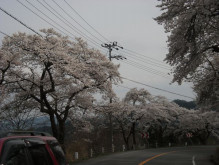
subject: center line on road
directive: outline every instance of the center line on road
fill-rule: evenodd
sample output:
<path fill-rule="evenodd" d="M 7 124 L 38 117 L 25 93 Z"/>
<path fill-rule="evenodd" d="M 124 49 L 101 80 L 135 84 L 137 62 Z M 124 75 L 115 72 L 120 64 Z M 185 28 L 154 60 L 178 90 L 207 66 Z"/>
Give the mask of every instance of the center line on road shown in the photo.
<path fill-rule="evenodd" d="M 193 156 L 192 159 L 192 164 L 195 165 L 196 165 L 195 160 L 195 156 Z"/>
<path fill-rule="evenodd" d="M 156 155 L 148 159 L 147 159 L 144 161 L 138 164 L 139 165 L 143 165 L 150 161 L 151 161 L 151 160 L 164 155 L 175 152 L 177 151 L 170 151 L 172 152 L 161 153 L 163 154 Z"/>

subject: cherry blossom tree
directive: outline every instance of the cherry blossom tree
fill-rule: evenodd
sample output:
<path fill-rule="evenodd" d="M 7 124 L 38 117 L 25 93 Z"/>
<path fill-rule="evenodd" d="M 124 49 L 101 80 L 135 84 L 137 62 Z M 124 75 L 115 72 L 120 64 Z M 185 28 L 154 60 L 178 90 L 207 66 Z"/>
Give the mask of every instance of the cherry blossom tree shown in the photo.
<path fill-rule="evenodd" d="M 204 72 L 202 71 L 197 72 L 196 75 L 201 75 L 199 76 L 194 76 L 197 77 L 193 79 L 194 85 L 194 90 L 197 94 L 197 102 L 201 105 L 202 109 L 206 109 L 207 110 L 212 109 L 218 111 L 219 111 L 219 78 L 218 74 L 219 68 L 219 56 L 218 56 L 213 59 L 210 66 L 206 66 L 206 70 Z"/>
<path fill-rule="evenodd" d="M 149 138 L 150 143 L 154 143 L 157 142 L 160 144 L 164 143 L 163 142 L 163 140 L 167 133 L 170 127 L 173 127 L 173 124 L 176 118 L 176 116 L 180 114 L 180 107 L 176 104 L 168 101 L 165 97 L 161 96 L 156 96 L 152 98 L 150 103 L 146 108 L 145 114 L 141 121 L 140 120 L 142 132 L 148 132 L 150 135 L 150 140 Z"/>
<path fill-rule="evenodd" d="M 132 123 L 131 128 L 132 137 L 133 141 L 133 145 L 136 146 L 136 125 L 139 120 L 144 116 L 144 114 L 142 110 L 143 106 L 145 110 L 145 108 L 148 102 L 149 103 L 152 97 L 150 93 L 147 90 L 143 89 L 137 90 L 135 87 L 128 92 L 127 93 L 124 99 L 124 102 L 133 106 L 133 107 L 130 113 L 131 123 Z"/>
<path fill-rule="evenodd" d="M 134 119 L 134 112 L 136 109 L 135 110 L 134 106 L 127 104 L 126 103 L 121 101 L 122 102 L 112 103 L 110 106 L 110 110 L 112 111 L 112 115 L 115 120 L 115 123 L 114 128 L 118 129 L 121 133 L 127 149 L 128 151 L 130 148 L 130 140 L 131 136 L 133 133 L 132 123 L 136 121 L 132 120 Z"/>
<path fill-rule="evenodd" d="M 14 54 L 19 61 L 14 68 L 10 70 L 10 74 L 9 76 L 10 80 L 14 82 L 12 86 L 13 89 L 17 89 L 14 93 L 24 93 L 30 97 L 31 99 L 35 101 L 37 107 L 40 107 L 40 112 L 48 114 L 51 124 L 53 134 L 59 141 L 62 145 L 64 143 L 65 131 L 65 123 L 70 114 L 74 113 L 75 109 L 89 109 L 89 106 L 93 93 L 98 92 L 104 95 L 112 94 L 112 86 L 109 78 L 111 77 L 112 82 L 120 81 L 118 70 L 118 67 L 112 63 L 103 55 L 97 50 L 88 47 L 86 42 L 79 38 L 74 41 L 70 41 L 67 37 L 63 36 L 52 29 L 44 29 L 40 31 L 44 34 L 44 38 L 36 35 L 29 35 L 25 33 L 17 33 L 10 37 L 6 37 L 3 42 L 1 50 L 4 50 L 4 52 Z M 84 96 L 90 99 L 83 99 Z"/>
<path fill-rule="evenodd" d="M 214 60 L 217 60 L 219 51 L 219 41 L 218 43 L 219 33 L 219 12 L 218 7 L 219 3 L 218 0 L 183 0 L 179 1 L 171 0 L 162 0 L 160 5 L 157 6 L 164 12 L 155 19 L 159 24 L 163 24 L 166 32 L 170 34 L 168 38 L 168 42 L 169 52 L 164 60 L 172 66 L 173 66 L 173 73 L 174 75 L 173 82 L 178 82 L 180 85 L 183 81 L 183 80 L 195 82 L 194 86 L 195 90 L 198 94 L 198 101 L 202 101 L 206 104 L 210 105 L 215 104 L 215 97 L 217 100 L 217 106 L 218 104 L 218 76 L 219 78 L 218 64 L 214 63 Z M 200 84 L 202 84 L 202 88 L 198 88 Z M 203 81 L 208 78 L 207 82 Z M 210 100 L 212 100 L 213 98 L 213 104 Z"/>
<path fill-rule="evenodd" d="M 166 99 L 162 99 L 160 96 L 158 100 L 156 97 L 154 104 L 152 110 L 155 110 L 159 113 L 155 115 L 157 119 L 155 124 L 157 124 L 163 127 L 165 129 L 160 129 L 161 133 L 160 136 L 171 138 L 174 138 L 176 143 L 183 139 L 189 139 L 186 137 L 186 133 L 190 133 L 194 136 L 192 137 L 198 139 L 202 144 L 206 144 L 206 142 L 210 135 L 217 137 L 219 128 L 218 117 L 219 113 L 214 111 L 203 112 L 202 110 L 189 110 L 185 108 L 181 107 L 180 107 L 176 104 L 172 102 L 168 102 Z M 155 122 L 151 121 L 150 120 L 151 126 Z M 154 120 L 155 119 L 151 117 L 152 120 Z"/>
<path fill-rule="evenodd" d="M 11 82 L 10 79 L 7 78 L 8 73 L 10 70 L 12 68 L 17 64 L 19 63 L 18 58 L 19 55 L 16 53 L 9 51 L 8 51 L 3 48 L 1 48 L 0 51 L 0 104 L 2 104 L 2 100 L 6 97 L 7 97 L 7 92 L 8 94 L 7 88 L 6 86 Z M 8 37 L 3 41 L 3 45 L 4 44 L 9 46 L 10 44 L 10 38 Z"/>
<path fill-rule="evenodd" d="M 207 140 L 211 134 L 212 135 L 218 137 L 219 125 L 218 121 L 219 119 L 219 113 L 217 112 L 212 111 L 208 112 L 204 112 L 204 113 L 199 110 L 194 110 L 196 111 L 189 111 L 185 114 L 179 117 L 179 123 L 178 128 L 175 128 L 174 132 L 178 134 L 180 136 L 184 136 L 186 139 L 186 133 L 192 133 L 193 137 L 193 138 L 197 138 L 202 144 L 206 144 Z"/>
<path fill-rule="evenodd" d="M 139 99 L 136 94 L 140 91 L 136 89 L 133 89 L 127 93 L 126 102 L 122 101 L 118 101 L 111 104 L 111 106 L 108 106 L 108 111 L 112 112 L 113 118 L 115 119 L 115 123 L 114 128 L 120 130 L 127 148 L 130 149 L 130 146 L 137 143 L 141 141 L 145 143 L 158 143 L 158 145 L 165 145 L 170 142 L 177 143 L 181 143 L 187 141 L 186 133 L 192 133 L 194 142 L 198 142 L 199 141 L 203 144 L 205 144 L 210 135 L 218 137 L 219 133 L 218 117 L 219 113 L 214 111 L 203 112 L 202 110 L 189 110 L 180 106 L 173 102 L 168 101 L 165 97 L 161 96 L 157 96 L 153 97 L 150 95 L 149 100 Z M 134 144 L 133 136 L 133 131 L 136 136 L 138 132 L 143 133 L 148 132 L 150 138 L 145 140 L 144 139 L 135 141 Z M 139 134 L 138 139 L 141 138 Z M 134 124 L 134 130 L 133 127 L 133 122 Z M 141 100 L 140 102 L 136 100 Z M 133 140 L 132 142 L 129 140 Z"/>
<path fill-rule="evenodd" d="M 19 56 L 19 55 L 13 52 L 9 52 L 6 50 L 2 48 L 0 51 L 0 83 L 1 87 L 5 82 L 5 81 L 9 81 L 4 78 L 6 78 L 6 74 L 7 72 L 10 68 L 11 67 L 18 62 L 17 59 L 18 59 L 17 56 Z M 9 38 L 5 38 L 5 40 L 3 42 L 4 45 L 6 45 L 10 46 L 10 41 L 7 41 L 11 39 Z"/>

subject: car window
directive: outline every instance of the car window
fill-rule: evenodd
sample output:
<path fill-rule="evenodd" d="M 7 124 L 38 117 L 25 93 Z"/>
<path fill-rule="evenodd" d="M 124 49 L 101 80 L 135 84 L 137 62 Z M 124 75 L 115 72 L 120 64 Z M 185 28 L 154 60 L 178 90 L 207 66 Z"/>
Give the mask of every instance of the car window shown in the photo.
<path fill-rule="evenodd" d="M 45 145 L 36 145 L 34 146 L 28 148 L 28 149 L 32 158 L 33 164 L 34 165 L 53 165 L 53 163 L 50 156 L 45 147 Z"/>
<path fill-rule="evenodd" d="M 65 156 L 63 151 L 61 147 L 57 141 L 48 141 L 48 143 L 54 154 L 59 164 L 60 165 L 66 165 Z"/>
<path fill-rule="evenodd" d="M 8 153 L 7 151 L 7 155 L 6 158 L 4 162 L 4 165 L 28 165 L 27 156 L 26 152 L 24 147 L 20 145 L 16 145 L 11 147 L 10 148 Z"/>

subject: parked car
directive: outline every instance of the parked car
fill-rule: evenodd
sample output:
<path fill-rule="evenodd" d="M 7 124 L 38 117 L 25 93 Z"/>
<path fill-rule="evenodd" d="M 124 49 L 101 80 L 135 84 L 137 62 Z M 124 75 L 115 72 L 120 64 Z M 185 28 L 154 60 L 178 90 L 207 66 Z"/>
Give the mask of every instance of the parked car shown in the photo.
<path fill-rule="evenodd" d="M 56 138 L 52 137 L 47 134 L 38 132 L 10 132 L 7 137 L 4 137 L 0 139 L 0 165 L 66 165 L 66 162 L 64 153 Z"/>

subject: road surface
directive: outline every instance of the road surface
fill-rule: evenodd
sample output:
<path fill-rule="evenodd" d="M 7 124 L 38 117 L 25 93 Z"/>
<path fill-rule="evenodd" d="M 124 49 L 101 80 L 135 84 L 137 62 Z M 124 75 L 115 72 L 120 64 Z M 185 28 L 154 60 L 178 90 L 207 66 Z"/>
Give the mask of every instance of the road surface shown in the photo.
<path fill-rule="evenodd" d="M 150 149 L 134 151 L 130 151 L 126 152 L 110 154 L 111 155 L 102 156 L 88 160 L 72 164 L 75 165 L 213 165 L 210 161 L 210 157 L 215 151 L 218 146 L 196 146 L 192 147 L 180 147 L 166 148 Z"/>

